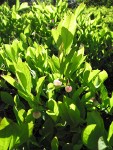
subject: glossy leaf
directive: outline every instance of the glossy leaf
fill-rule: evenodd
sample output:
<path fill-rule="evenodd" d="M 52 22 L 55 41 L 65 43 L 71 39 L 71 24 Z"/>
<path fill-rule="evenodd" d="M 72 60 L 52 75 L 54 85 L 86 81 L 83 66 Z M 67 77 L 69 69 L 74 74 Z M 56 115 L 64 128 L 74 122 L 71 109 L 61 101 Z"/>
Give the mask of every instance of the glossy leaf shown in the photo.
<path fill-rule="evenodd" d="M 2 78 L 4 79 L 10 84 L 17 89 L 20 89 L 20 87 L 16 80 L 11 77 L 12 76 L 7 75 L 3 75 Z"/>
<path fill-rule="evenodd" d="M 49 110 L 46 111 L 46 112 L 55 122 L 57 120 L 59 113 L 58 105 L 56 101 L 51 99 L 47 102 L 47 105 L 49 109 Z"/>
<path fill-rule="evenodd" d="M 51 149 L 54 150 L 58 150 L 59 145 L 58 138 L 56 137 L 54 137 L 51 142 Z"/>
<path fill-rule="evenodd" d="M 107 79 L 108 75 L 106 71 L 101 71 L 103 72 L 100 72 L 98 76 L 96 78 L 94 82 L 94 86 L 97 88 Z"/>
<path fill-rule="evenodd" d="M 84 130 L 83 133 L 82 138 L 84 145 L 86 145 L 89 149 L 93 150 L 97 149 L 98 145 L 98 140 L 101 135 L 100 131 L 99 133 L 99 128 L 95 125 L 97 124 L 92 124 L 88 125 Z"/>
<path fill-rule="evenodd" d="M 0 144 L 1 150 L 4 150 L 9 148 L 10 150 L 9 146 L 10 147 L 11 144 L 11 147 L 15 145 L 14 144 L 16 139 L 16 132 L 18 129 L 18 127 L 15 123 L 11 122 L 12 121 L 5 118 L 3 118 L 0 123 Z M 13 139 L 13 143 L 12 141 Z"/>
<path fill-rule="evenodd" d="M 66 97 L 64 97 L 63 103 L 61 102 L 57 103 L 59 104 L 60 115 L 61 113 L 62 118 L 66 120 L 68 123 L 69 124 L 74 124 L 76 126 L 79 124 L 80 120 L 80 113 L 77 107 L 70 98 Z"/>
<path fill-rule="evenodd" d="M 18 81 L 21 86 L 23 90 L 29 93 L 31 92 L 32 84 L 31 79 L 31 75 L 28 67 L 26 63 L 20 61 L 19 60 L 17 64 L 15 64 L 16 75 L 18 80 Z"/>
<path fill-rule="evenodd" d="M 53 37 L 55 41 L 57 44 L 57 46 L 62 50 L 60 51 L 65 50 L 65 54 L 68 54 L 70 52 L 70 48 L 72 44 L 75 32 L 77 26 L 75 17 L 73 14 L 69 16 L 65 16 L 64 20 L 60 23 L 57 29 L 58 30 L 52 30 Z"/>
<path fill-rule="evenodd" d="M 99 126 L 100 130 L 101 134 L 104 130 L 104 123 L 102 118 L 100 114 L 98 113 L 100 112 L 94 111 L 90 112 L 88 112 L 87 115 L 87 123 L 88 125 L 92 124 L 96 124 L 98 128 Z"/>

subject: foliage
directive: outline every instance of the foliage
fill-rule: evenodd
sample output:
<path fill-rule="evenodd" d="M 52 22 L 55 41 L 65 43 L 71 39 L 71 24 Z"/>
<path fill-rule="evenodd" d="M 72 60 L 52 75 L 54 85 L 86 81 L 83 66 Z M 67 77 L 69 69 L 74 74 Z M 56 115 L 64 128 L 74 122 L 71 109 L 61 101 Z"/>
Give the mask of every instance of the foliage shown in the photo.
<path fill-rule="evenodd" d="M 87 54 L 87 60 L 93 65 L 91 66 L 95 69 L 98 65 L 98 68 L 102 70 L 105 69 L 108 73 L 110 81 L 113 81 L 112 80 L 112 74 L 113 70 L 112 68 L 113 60 L 112 62 L 113 50 L 112 52 L 113 44 L 113 32 L 112 23 L 113 25 L 112 12 L 113 8 L 111 7 L 110 9 L 103 7 L 100 8 L 96 7 L 91 7 L 88 9 L 86 9 L 78 19 L 78 23 L 79 27 L 77 33 L 75 37 L 75 42 L 77 42 L 78 48 L 80 45 L 84 45 L 85 49 L 85 54 Z M 107 84 L 107 88 L 112 89 L 112 84 L 111 87 L 109 83 Z"/>
<path fill-rule="evenodd" d="M 111 40 L 112 40 L 112 36 L 107 39 L 104 34 L 112 33 L 112 29 L 106 27 L 106 22 L 101 21 L 101 17 L 95 13 L 95 17 L 91 20 L 91 14 L 86 11 L 86 7 L 83 3 L 76 9 L 72 11 L 67 8 L 67 3 L 59 1 L 56 7 L 42 3 L 37 4 L 33 2 L 33 6 L 29 6 L 26 2 L 21 4 L 19 2 L 10 9 L 8 6 L 4 5 L 0 8 L 2 10 L 0 29 L 1 34 L 0 49 L 0 68 L 1 72 L 0 83 L 0 94 L 1 98 L 0 115 L 0 144 L 1 150 L 7 149 L 11 150 L 16 149 L 38 149 L 40 150 L 45 149 L 49 150 L 50 149 L 54 150 L 63 149 L 63 150 L 70 149 L 76 150 L 85 149 L 112 149 L 113 145 L 112 141 L 113 137 L 113 123 L 110 118 L 113 114 L 113 94 L 110 96 L 103 82 L 109 77 L 106 71 L 97 69 L 96 66 L 91 66 L 91 65 L 96 57 L 97 62 L 102 49 L 102 44 Z M 90 43 L 88 37 L 89 32 L 92 32 L 91 37 L 92 42 Z M 106 29 L 102 37 L 102 28 Z M 96 55 L 94 45 L 96 45 L 97 54 Z M 100 29 L 98 26 L 98 21 L 100 24 Z M 107 52 L 104 48 L 104 54 Z M 91 52 L 87 53 L 90 48 Z M 100 42 L 100 47 L 97 46 Z M 86 19 L 84 16 L 87 14 Z"/>
<path fill-rule="evenodd" d="M 0 32 L 1 36 L 0 41 L 0 45 L 3 43 L 11 43 L 15 38 L 23 40 L 26 44 L 30 45 L 34 45 L 33 44 L 34 41 L 39 43 L 40 44 L 45 44 L 51 47 L 52 43 L 51 42 L 51 29 L 56 27 L 67 10 L 67 3 L 63 2 L 59 2 L 56 8 L 52 5 L 46 5 L 45 3 L 41 3 L 38 5 L 35 3 L 30 7 L 27 2 L 21 3 L 23 4 L 18 3 L 11 8 L 11 9 L 4 4 L 1 8 L 0 6 L 1 12 L 0 19 L 1 23 L 0 28 L 1 29 Z M 30 36 L 29 37 L 29 38 L 26 37 Z"/>
<path fill-rule="evenodd" d="M 78 3 L 83 2 L 88 6 L 107 6 L 108 7 L 113 6 L 113 1 L 111 0 L 77 0 L 77 2 L 80 2 Z"/>

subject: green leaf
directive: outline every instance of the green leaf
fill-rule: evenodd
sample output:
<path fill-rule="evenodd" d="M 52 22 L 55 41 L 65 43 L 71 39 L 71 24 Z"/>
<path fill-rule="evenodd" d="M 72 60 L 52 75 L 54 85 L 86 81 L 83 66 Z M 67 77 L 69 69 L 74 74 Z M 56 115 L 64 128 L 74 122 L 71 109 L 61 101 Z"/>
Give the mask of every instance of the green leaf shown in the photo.
<path fill-rule="evenodd" d="M 63 60 L 60 65 L 60 70 L 61 74 L 64 74 L 67 78 L 71 78 L 70 77 L 80 66 L 84 61 L 85 60 L 84 51 L 84 47 L 81 48 L 81 49 L 77 51 L 77 52 L 73 50 L 72 51 L 71 50 L 69 54 L 65 56 L 64 54 L 63 59 Z"/>
<path fill-rule="evenodd" d="M 65 54 L 68 54 L 70 50 L 71 44 L 72 46 L 73 39 L 74 37 L 72 33 L 71 35 L 71 33 L 67 28 L 63 27 L 62 28 L 61 33 L 63 44 L 62 48 L 65 50 Z"/>
<path fill-rule="evenodd" d="M 110 113 L 113 113 L 113 91 L 112 94 L 111 98 L 109 98 L 110 111 Z"/>
<path fill-rule="evenodd" d="M 110 125 L 108 133 L 108 137 L 107 140 L 110 146 L 113 146 L 113 120 L 111 124 L 112 125 Z"/>
<path fill-rule="evenodd" d="M 1 100 L 5 102 L 7 104 L 13 106 L 14 104 L 13 97 L 11 96 L 12 95 L 7 92 L 0 92 L 1 98 Z"/>
<path fill-rule="evenodd" d="M 108 99 L 108 92 L 106 86 L 103 84 L 101 87 L 101 93 L 100 97 L 102 100 L 103 103 L 104 101 L 104 100 Z M 107 104 L 108 106 L 108 102 L 106 100 Z"/>
<path fill-rule="evenodd" d="M 56 101 L 51 99 L 51 101 L 50 99 L 47 103 L 47 107 L 50 109 L 46 111 L 47 114 L 55 121 L 56 121 L 59 114 L 59 112 L 58 105 Z"/>
<path fill-rule="evenodd" d="M 23 42 L 26 43 L 27 39 L 26 40 L 26 35 L 22 33 L 20 33 L 20 37 Z"/>
<path fill-rule="evenodd" d="M 28 102 L 31 108 L 32 107 L 33 109 L 34 105 L 36 105 L 35 101 L 34 103 L 34 98 L 33 94 L 29 93 L 26 92 L 22 90 L 18 90 L 18 94 Z"/>
<path fill-rule="evenodd" d="M 22 17 L 20 15 L 15 12 L 15 8 L 13 6 L 14 10 L 13 12 L 12 10 L 12 19 L 14 19 L 18 20 Z M 17 11 L 17 10 L 16 9 L 16 11 Z"/>
<path fill-rule="evenodd" d="M 76 8 L 78 9 L 75 9 L 75 13 L 74 11 L 75 15 L 75 19 L 76 18 L 84 11 L 86 5 L 83 3 L 82 3 Z"/>
<path fill-rule="evenodd" d="M 56 63 L 52 61 L 54 60 L 50 59 L 49 59 L 48 63 L 49 61 L 49 65 L 53 73 L 58 73 L 59 72 L 58 69 L 58 67 L 57 69 L 54 63 Z"/>
<path fill-rule="evenodd" d="M 12 61 L 8 59 L 6 59 L 6 63 L 8 68 L 10 69 L 8 70 L 14 73 L 15 71 L 15 69 Z"/>
<path fill-rule="evenodd" d="M 10 46 L 12 45 L 5 44 L 5 53 L 7 58 L 12 61 L 16 62 L 17 60 L 17 52 L 18 54 L 17 43 L 15 46 L 13 41 L 13 47 Z"/>
<path fill-rule="evenodd" d="M 25 123 L 19 125 L 19 128 L 17 132 L 18 136 L 15 143 L 17 144 L 15 145 L 21 145 L 25 142 L 31 137 L 34 125 L 33 122 L 27 123 L 23 122 Z"/>
<path fill-rule="evenodd" d="M 59 142 L 58 143 L 58 138 L 56 137 L 54 137 L 51 142 L 51 150 L 58 150 Z"/>
<path fill-rule="evenodd" d="M 59 114 L 57 102 L 56 101 L 51 99 L 51 101 L 50 99 L 47 103 L 49 109 L 52 110 L 57 116 Z"/>
<path fill-rule="evenodd" d="M 86 83 L 88 83 L 88 79 L 90 74 L 90 71 L 89 70 L 85 70 L 83 74 L 83 81 Z"/>
<path fill-rule="evenodd" d="M 20 1 L 18 0 L 16 0 L 16 6 L 15 7 L 17 12 L 20 6 Z"/>
<path fill-rule="evenodd" d="M 16 139 L 16 135 L 17 137 L 16 133 L 18 129 L 18 128 L 17 124 L 16 124 L 10 120 L 5 118 L 3 118 L 0 123 L 0 148 L 1 150 L 5 150 L 9 149 L 9 150 L 12 148 L 9 148 L 12 143 L 12 146 L 10 147 L 14 146 L 14 144 Z"/>
<path fill-rule="evenodd" d="M 18 46 L 19 42 L 16 38 L 13 42 L 11 48 L 12 46 L 12 54 L 14 58 L 15 62 L 17 62 L 19 55 L 18 56 L 19 52 L 19 47 Z"/>
<path fill-rule="evenodd" d="M 59 101 L 58 104 L 59 108 L 59 112 L 62 119 L 63 120 L 67 122 L 68 122 L 68 124 L 72 123 L 72 120 L 70 118 L 70 116 L 69 116 L 67 107 L 64 105 L 65 104 Z"/>
<path fill-rule="evenodd" d="M 24 33 L 26 36 L 28 34 L 29 36 L 30 32 L 30 25 L 29 25 L 25 28 Z"/>
<path fill-rule="evenodd" d="M 83 95 L 81 101 L 86 102 L 90 100 L 94 95 L 93 96 L 92 92 L 87 92 L 87 93 Z"/>
<path fill-rule="evenodd" d="M 35 57 L 36 53 L 35 55 L 36 51 L 35 48 L 31 47 L 28 47 L 27 50 L 26 55 L 26 59 L 29 64 L 32 64 L 32 61 L 35 60 L 35 59 L 36 55 Z"/>
<path fill-rule="evenodd" d="M 91 111 L 93 112 L 88 112 L 87 115 L 87 123 L 88 125 L 92 124 L 96 124 L 100 129 L 100 132 L 103 133 L 104 129 L 104 123 L 102 118 L 98 112 L 96 111 Z"/>
<path fill-rule="evenodd" d="M 100 70 L 92 70 L 89 75 L 88 82 L 92 82 L 90 81 L 92 80 L 99 74 Z M 98 78 L 97 77 L 97 79 L 98 79 Z"/>
<path fill-rule="evenodd" d="M 52 56 L 52 60 L 53 62 L 55 67 L 58 69 L 60 68 L 60 65 L 59 58 L 54 55 Z"/>
<path fill-rule="evenodd" d="M 108 75 L 106 71 L 101 71 L 97 77 L 96 78 L 94 82 L 94 86 L 97 88 L 99 88 L 102 83 L 107 79 Z"/>
<path fill-rule="evenodd" d="M 70 104 L 69 107 L 69 113 L 70 117 L 73 122 L 73 123 L 78 124 L 80 121 L 80 113 L 75 104 Z"/>
<path fill-rule="evenodd" d="M 77 145 L 77 144 L 73 146 L 73 150 L 81 150 L 82 148 L 82 144 Z"/>
<path fill-rule="evenodd" d="M 84 91 L 84 88 L 83 87 L 79 87 L 74 93 L 72 97 L 72 99 L 76 99 L 79 98 L 80 94 Z"/>
<path fill-rule="evenodd" d="M 99 131 L 99 129 L 96 124 L 91 124 L 89 125 L 84 129 L 82 137 L 83 143 L 86 147 L 92 150 L 95 150 L 99 148 L 97 148 L 98 146 L 98 140 L 101 135 Z"/>
<path fill-rule="evenodd" d="M 66 97 L 64 97 L 64 101 L 63 99 L 64 104 L 66 107 L 70 118 L 73 124 L 77 126 L 79 124 L 80 120 L 80 113 L 77 107 L 72 101 L 70 98 Z"/>
<path fill-rule="evenodd" d="M 27 115 L 26 114 L 25 121 L 26 121 L 26 123 L 29 123 L 33 121 L 35 121 L 35 118 L 33 118 L 33 112 L 34 112 L 34 109 L 30 109 L 27 111 Z M 34 119 L 34 120 L 33 120 Z"/>
<path fill-rule="evenodd" d="M 40 77 L 37 82 L 36 89 L 37 94 L 36 97 L 37 101 L 39 101 L 39 98 L 42 91 L 42 87 L 45 80 L 45 75 L 44 77 Z"/>
<path fill-rule="evenodd" d="M 14 98 L 15 107 L 18 109 L 16 110 L 25 109 L 25 107 L 23 103 L 22 104 L 22 100 L 21 102 L 18 95 L 15 95 Z"/>
<path fill-rule="evenodd" d="M 91 65 L 89 63 L 85 62 L 85 67 L 84 65 L 85 70 L 87 70 L 91 71 L 92 69 Z"/>
<path fill-rule="evenodd" d="M 29 93 L 31 92 L 32 83 L 31 79 L 31 75 L 29 70 L 27 64 L 21 61 L 18 61 L 18 63 L 14 64 L 16 72 L 16 74 L 18 81 L 21 86 L 23 90 Z"/>
<path fill-rule="evenodd" d="M 58 117 L 57 116 L 53 111 L 49 110 L 47 110 L 46 113 L 56 122 Z"/>
<path fill-rule="evenodd" d="M 27 2 L 23 2 L 20 6 L 18 10 L 19 11 L 21 11 L 29 8 L 30 7 Z"/>
<path fill-rule="evenodd" d="M 48 97 L 48 99 L 51 99 L 54 95 L 54 91 L 55 87 L 53 83 L 49 83 L 47 86 L 47 92 L 46 90 Z"/>
<path fill-rule="evenodd" d="M 40 129 L 41 133 L 41 137 L 42 135 L 41 141 L 47 139 L 48 139 L 49 142 L 53 137 L 54 133 L 54 124 L 53 120 L 49 117 L 48 119 L 47 117 L 43 125 L 41 131 Z"/>
<path fill-rule="evenodd" d="M 15 107 L 13 108 L 16 118 L 16 119 L 18 123 L 19 124 L 20 124 L 25 121 L 25 119 L 26 113 L 24 109 L 22 109 L 18 110 L 17 107 Z"/>
<path fill-rule="evenodd" d="M 78 54 L 73 55 L 71 62 L 72 62 L 71 73 L 71 74 L 75 72 L 73 71 L 76 71 L 84 61 L 86 57 L 82 55 L 84 55 L 84 47 L 83 47 L 76 53 Z"/>
<path fill-rule="evenodd" d="M 4 75 L 1 77 L 5 80 L 10 84 L 17 89 L 20 89 L 20 87 L 16 80 L 15 80 L 10 76 L 8 75 Z"/>
<path fill-rule="evenodd" d="M 62 38 L 61 37 L 59 34 L 60 30 L 59 27 L 56 31 L 56 29 L 53 29 L 52 31 L 52 35 L 54 39 L 55 43 L 57 43 L 58 45 L 57 46 L 60 46 L 61 42 L 63 42 L 61 41 L 63 40 L 59 41 L 60 44 L 59 45 L 58 43 L 58 38 Z M 59 29 L 59 33 L 58 30 L 58 29 Z"/>
<path fill-rule="evenodd" d="M 77 23 L 76 22 L 75 15 L 72 14 L 71 16 L 67 16 L 65 17 L 63 22 L 62 23 L 61 35 L 63 43 L 63 47 L 64 46 L 63 48 L 66 50 L 66 54 L 68 54 L 73 41 L 74 36 L 76 28 L 77 28 Z"/>
<path fill-rule="evenodd" d="M 92 69 L 91 65 L 89 63 L 85 62 L 84 70 L 83 75 L 84 82 L 86 82 L 87 84 L 89 76 Z"/>
<path fill-rule="evenodd" d="M 73 99 L 67 98 L 69 97 L 64 97 L 64 98 L 63 102 L 58 101 L 60 102 L 58 102 L 59 110 L 61 116 L 63 120 L 67 121 L 68 124 L 76 126 L 78 125 L 81 119 L 80 118 L 80 113 L 77 107 L 72 100 Z"/>
<path fill-rule="evenodd" d="M 72 45 L 75 32 L 75 31 L 77 27 L 76 18 L 75 20 L 75 15 L 73 14 L 69 15 L 71 16 L 66 16 L 65 15 L 64 20 L 62 20 L 58 26 L 57 30 L 55 29 L 56 30 L 52 30 L 52 34 L 54 39 L 57 44 L 57 45 L 60 50 L 61 51 L 65 51 L 65 55 L 69 53 L 70 51 L 71 45 Z"/>
<path fill-rule="evenodd" d="M 100 83 L 101 81 L 99 77 L 100 76 L 97 76 L 94 82 L 94 84 L 95 88 L 99 88 L 100 87 Z"/>
<path fill-rule="evenodd" d="M 73 146 L 73 150 L 81 150 L 82 148 L 82 144 L 76 144 Z"/>
<path fill-rule="evenodd" d="M 24 92 L 24 89 L 26 92 L 27 88 L 26 90 L 27 86 L 27 79 L 24 73 L 19 70 L 17 71 L 16 69 L 16 74 L 18 81 L 18 82 L 21 86 Z"/>

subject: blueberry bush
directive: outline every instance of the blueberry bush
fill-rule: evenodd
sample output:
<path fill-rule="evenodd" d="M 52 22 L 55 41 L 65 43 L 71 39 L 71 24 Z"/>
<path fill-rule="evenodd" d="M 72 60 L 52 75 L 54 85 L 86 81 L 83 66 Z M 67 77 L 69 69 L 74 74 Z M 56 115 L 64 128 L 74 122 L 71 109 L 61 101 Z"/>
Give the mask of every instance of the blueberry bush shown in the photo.
<path fill-rule="evenodd" d="M 93 150 L 113 150 L 113 123 L 112 119 L 113 113 L 113 99 L 112 88 L 110 91 L 106 84 L 109 78 L 109 74 L 107 67 L 112 70 L 112 64 L 109 63 L 102 69 L 102 62 L 112 56 L 112 41 L 113 37 L 112 30 L 112 16 L 111 14 L 112 8 L 109 8 L 109 12 L 107 12 L 108 8 L 102 7 L 99 9 L 93 7 L 89 8 L 83 3 L 73 10 L 69 8 L 67 3 L 61 0 L 59 0 L 55 6 L 43 2 L 37 3 L 34 2 L 30 7 L 27 2 L 21 3 L 17 0 L 15 5 L 10 8 L 7 4 L 0 5 L 0 36 L 0 105 L 0 150 L 20 150 L 24 149 L 29 150 L 34 149 L 45 150 L 82 150 L 86 149 Z M 110 21 L 106 20 L 109 16 Z"/>

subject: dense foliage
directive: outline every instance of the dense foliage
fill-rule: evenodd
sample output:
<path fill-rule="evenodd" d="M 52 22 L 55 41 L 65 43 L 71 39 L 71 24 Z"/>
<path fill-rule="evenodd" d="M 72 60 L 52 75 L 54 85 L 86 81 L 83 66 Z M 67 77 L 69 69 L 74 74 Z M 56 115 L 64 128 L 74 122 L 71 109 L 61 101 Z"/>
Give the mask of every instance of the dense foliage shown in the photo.
<path fill-rule="evenodd" d="M 76 0 L 77 3 L 83 2 L 88 6 L 107 6 L 108 7 L 113 6 L 113 1 L 111 0 Z"/>
<path fill-rule="evenodd" d="M 59 0 L 55 6 L 42 3 L 34 3 L 30 7 L 27 2 L 20 4 L 18 0 L 14 6 L 10 8 L 6 3 L 0 7 L 0 60 L 0 120 L 0 150 L 19 150 L 23 149 L 56 150 L 60 149 L 65 150 L 78 150 L 82 149 L 101 150 L 107 149 L 109 150 L 113 148 L 113 123 L 112 119 L 113 113 L 113 94 L 111 94 L 112 89 L 105 86 L 104 81 L 110 79 L 108 75 L 112 73 L 112 58 L 113 29 L 112 25 L 113 21 L 112 16 L 112 7 L 108 9 L 104 7 L 98 8 L 94 7 L 88 8 L 82 3 L 78 8 L 72 10 L 68 8 L 68 4 Z M 104 64 L 106 60 L 108 64 Z"/>
<path fill-rule="evenodd" d="M 107 6 L 108 7 L 113 6 L 113 1 L 111 0 L 67 0 L 69 7 L 74 8 L 79 4 L 84 2 L 87 6 Z M 42 1 L 46 3 L 51 3 L 55 5 L 56 4 L 58 0 L 20 0 L 21 3 L 25 2 L 29 2 L 27 3 L 32 4 L 32 2 L 42 2 Z M 9 2 L 7 3 L 11 6 L 15 4 L 16 2 L 16 0 L 1 0 L 0 3 L 1 4 L 5 3 L 3 2 Z"/>

